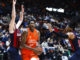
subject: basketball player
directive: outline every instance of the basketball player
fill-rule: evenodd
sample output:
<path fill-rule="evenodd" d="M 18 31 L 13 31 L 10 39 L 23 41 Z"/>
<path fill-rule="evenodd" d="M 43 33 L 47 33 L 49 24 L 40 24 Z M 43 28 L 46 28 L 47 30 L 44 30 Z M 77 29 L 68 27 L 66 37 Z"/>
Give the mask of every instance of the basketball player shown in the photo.
<path fill-rule="evenodd" d="M 22 38 L 21 45 L 22 46 L 21 51 L 22 60 L 39 60 L 38 55 L 42 53 L 42 48 L 38 47 L 38 46 L 37 42 L 38 43 L 40 39 L 40 32 L 36 29 L 35 28 L 35 22 L 34 21 L 30 21 L 29 26 L 29 28 L 25 28 L 27 29 L 22 33 L 22 37 L 20 38 Z"/>
<path fill-rule="evenodd" d="M 50 34 L 54 33 L 61 37 L 68 38 L 72 47 L 72 48 L 74 52 L 73 56 L 68 60 L 80 60 L 80 41 L 77 37 L 73 31 L 73 29 L 69 27 L 65 29 L 65 34 L 63 33 L 61 33 L 53 31 L 51 27 L 49 26 L 48 25 L 50 33 Z"/>
<path fill-rule="evenodd" d="M 18 29 L 21 24 L 23 20 L 23 16 L 24 10 L 23 5 L 21 6 L 22 12 L 21 10 L 20 18 L 17 24 L 15 23 L 16 15 L 15 7 L 16 3 L 16 0 L 13 0 L 12 4 L 13 2 L 12 7 L 12 16 L 9 26 L 10 39 L 11 41 L 10 45 L 9 54 L 10 60 L 20 60 L 19 57 L 19 55 L 17 49 L 18 49 L 17 45 L 19 40 L 19 36 L 17 36 L 17 30 L 20 31 Z"/>
<path fill-rule="evenodd" d="M 80 60 L 80 41 L 77 37 L 73 30 L 73 29 L 69 28 L 69 29 L 65 29 L 69 32 L 67 33 L 69 40 L 69 41 L 72 47 L 74 53 L 73 56 L 68 60 Z M 70 29 L 71 31 L 68 31 Z"/>

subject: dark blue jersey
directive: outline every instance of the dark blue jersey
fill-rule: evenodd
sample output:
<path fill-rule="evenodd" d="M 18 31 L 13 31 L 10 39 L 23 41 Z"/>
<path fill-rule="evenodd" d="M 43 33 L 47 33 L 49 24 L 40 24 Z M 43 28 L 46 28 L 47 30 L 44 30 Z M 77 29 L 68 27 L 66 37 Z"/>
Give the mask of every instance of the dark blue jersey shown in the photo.
<path fill-rule="evenodd" d="M 80 48 L 80 40 L 77 39 L 79 38 L 76 38 L 70 41 L 72 41 L 71 45 L 72 44 L 73 44 L 74 50 L 74 51 L 78 51 Z"/>
<path fill-rule="evenodd" d="M 74 51 L 76 51 L 80 49 L 80 40 L 76 37 L 72 40 L 70 40 L 71 45 Z M 64 38 L 68 38 L 68 35 L 64 34 L 65 33 L 57 32 L 53 31 L 53 32 L 48 33 L 46 37 L 46 38 L 50 37 L 53 33 L 60 37 Z"/>
<path fill-rule="evenodd" d="M 19 48 L 20 43 L 18 42 L 20 42 L 19 39 L 21 35 L 20 36 L 19 30 L 14 30 L 16 31 L 12 34 L 10 34 L 11 43 L 10 46 L 12 46 L 16 48 Z"/>

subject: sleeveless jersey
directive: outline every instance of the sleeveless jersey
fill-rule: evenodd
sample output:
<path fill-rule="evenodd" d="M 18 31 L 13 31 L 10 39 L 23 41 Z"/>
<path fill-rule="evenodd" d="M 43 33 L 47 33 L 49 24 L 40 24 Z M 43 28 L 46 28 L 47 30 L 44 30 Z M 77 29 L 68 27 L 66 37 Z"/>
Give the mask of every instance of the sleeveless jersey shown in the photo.
<path fill-rule="evenodd" d="M 10 34 L 11 43 L 10 46 L 13 46 L 15 48 L 19 48 L 20 44 L 20 39 L 19 39 L 21 35 L 20 31 L 19 31 L 17 28 L 13 34 Z"/>
<path fill-rule="evenodd" d="M 28 28 L 27 27 L 28 33 L 26 41 L 26 45 L 32 48 L 35 48 L 37 46 L 38 34 L 37 30 L 35 28 L 33 32 L 30 32 L 32 31 Z M 22 54 L 26 54 L 27 52 L 28 55 L 32 54 L 36 54 L 34 52 L 28 49 L 24 48 L 22 48 L 21 51 Z"/>
<path fill-rule="evenodd" d="M 80 48 L 80 41 L 77 37 L 74 32 L 73 32 L 75 36 L 76 37 L 72 40 L 69 40 L 70 43 L 72 47 L 73 51 L 74 52 L 78 51 Z"/>

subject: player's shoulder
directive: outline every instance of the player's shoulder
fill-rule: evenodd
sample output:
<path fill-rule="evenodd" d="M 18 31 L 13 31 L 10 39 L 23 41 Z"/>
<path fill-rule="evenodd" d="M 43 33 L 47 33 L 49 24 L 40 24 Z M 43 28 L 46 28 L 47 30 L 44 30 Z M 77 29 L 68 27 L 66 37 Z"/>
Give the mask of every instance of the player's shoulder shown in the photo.
<path fill-rule="evenodd" d="M 40 33 L 40 31 L 36 29 L 37 33 Z"/>

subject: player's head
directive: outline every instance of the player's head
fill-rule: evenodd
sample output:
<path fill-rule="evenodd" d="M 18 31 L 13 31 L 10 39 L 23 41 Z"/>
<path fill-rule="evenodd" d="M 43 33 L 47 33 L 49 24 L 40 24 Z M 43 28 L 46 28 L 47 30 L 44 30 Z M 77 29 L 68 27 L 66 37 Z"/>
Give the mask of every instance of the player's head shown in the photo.
<path fill-rule="evenodd" d="M 69 39 L 72 40 L 76 37 L 75 36 L 73 32 L 68 32 L 67 34 Z"/>
<path fill-rule="evenodd" d="M 32 31 L 35 27 L 35 23 L 32 19 L 29 23 L 29 27 Z"/>

